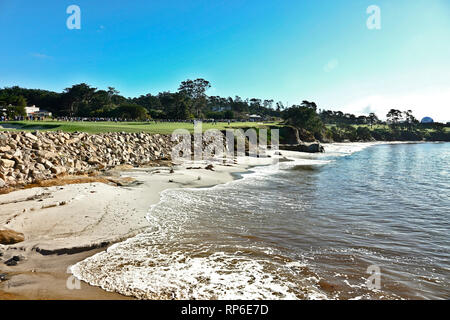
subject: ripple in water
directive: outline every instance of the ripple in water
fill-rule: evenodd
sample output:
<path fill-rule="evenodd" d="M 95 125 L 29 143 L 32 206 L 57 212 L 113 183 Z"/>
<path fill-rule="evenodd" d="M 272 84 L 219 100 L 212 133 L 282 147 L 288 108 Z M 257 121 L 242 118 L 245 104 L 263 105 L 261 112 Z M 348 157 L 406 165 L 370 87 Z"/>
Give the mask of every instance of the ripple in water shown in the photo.
<path fill-rule="evenodd" d="M 366 149 L 368 144 L 327 145 L 327 153 L 323 155 L 310 155 L 288 154 L 297 157 L 293 162 L 281 163 L 279 169 L 269 166 L 256 168 L 242 179 L 207 189 L 188 189 L 168 190 L 162 193 L 160 203 L 151 208 L 148 215 L 150 226 L 147 231 L 83 261 L 72 267 L 73 274 L 88 283 L 113 291 L 143 299 L 344 299 L 449 298 L 449 222 L 449 182 L 445 162 L 449 154 L 449 144 L 381 145 Z M 369 290 L 366 285 L 368 265 L 379 265 L 382 272 L 382 290 Z M 428 170 L 427 176 L 420 170 Z"/>

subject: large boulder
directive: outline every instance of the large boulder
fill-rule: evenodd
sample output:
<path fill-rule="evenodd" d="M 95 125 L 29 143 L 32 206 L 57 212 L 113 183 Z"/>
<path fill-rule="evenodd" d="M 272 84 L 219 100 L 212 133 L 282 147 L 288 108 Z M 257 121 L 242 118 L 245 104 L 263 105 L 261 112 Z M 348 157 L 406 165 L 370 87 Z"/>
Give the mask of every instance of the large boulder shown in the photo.
<path fill-rule="evenodd" d="M 0 244 L 7 245 L 9 245 L 17 243 L 24 241 L 24 235 L 21 233 L 16 232 L 12 230 L 0 230 Z"/>
<path fill-rule="evenodd" d="M 303 143 L 302 144 L 292 145 L 280 145 L 279 148 L 281 150 L 285 150 L 301 152 L 312 153 L 321 153 L 325 152 L 324 147 L 319 143 L 313 143 L 309 144 Z"/>
<path fill-rule="evenodd" d="M 313 143 L 309 145 L 308 146 L 308 152 L 311 153 L 321 153 L 325 152 L 324 147 L 319 143 Z"/>

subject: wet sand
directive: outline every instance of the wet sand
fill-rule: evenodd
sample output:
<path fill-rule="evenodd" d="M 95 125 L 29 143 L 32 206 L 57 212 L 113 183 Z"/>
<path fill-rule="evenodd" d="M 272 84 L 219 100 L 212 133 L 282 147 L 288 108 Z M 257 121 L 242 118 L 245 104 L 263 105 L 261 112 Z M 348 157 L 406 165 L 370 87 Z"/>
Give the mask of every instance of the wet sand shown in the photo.
<path fill-rule="evenodd" d="M 133 169 L 114 173 L 119 178 L 134 182 L 122 187 L 106 183 L 98 182 L 31 188 L 0 195 L 0 229 L 10 229 L 25 234 L 25 241 L 12 245 L 0 245 L 0 274 L 6 274 L 6 280 L 0 282 L 0 299 L 131 299 L 116 293 L 110 293 L 82 282 L 78 288 L 78 281 L 70 274 L 69 267 L 78 262 L 107 248 L 111 245 L 142 232 L 148 225 L 146 215 L 151 205 L 159 202 L 160 194 L 164 189 L 186 187 L 206 187 L 228 182 L 234 179 L 233 173 L 246 171 L 251 164 L 214 164 L 213 170 L 205 169 L 207 163 L 185 163 L 172 167 L 154 167 Z M 7 266 L 3 263 L 14 256 L 19 256 L 20 260 L 16 266 Z M 259 161 L 253 164 L 264 164 Z"/>

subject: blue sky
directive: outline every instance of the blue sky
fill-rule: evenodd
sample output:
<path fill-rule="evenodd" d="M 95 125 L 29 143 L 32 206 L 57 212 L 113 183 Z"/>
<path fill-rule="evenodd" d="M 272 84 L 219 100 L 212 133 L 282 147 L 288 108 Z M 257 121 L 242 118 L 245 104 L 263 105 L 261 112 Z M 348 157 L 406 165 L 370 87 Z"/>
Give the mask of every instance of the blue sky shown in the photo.
<path fill-rule="evenodd" d="M 388 108 L 413 109 L 417 117 L 429 115 L 438 120 L 450 122 L 450 0 L 301 0 L 290 1 L 184 0 L 111 1 L 96 0 L 48 1 L 0 0 L 0 86 L 16 85 L 59 91 L 76 83 L 85 82 L 99 88 L 114 86 L 126 97 L 168 90 L 175 91 L 180 82 L 188 78 L 202 77 L 212 82 L 209 95 L 252 97 L 279 100 L 292 105 L 306 99 L 316 101 L 320 107 L 357 113 L 375 112 L 384 117 Z M 81 30 L 68 30 L 66 8 L 73 3 L 81 8 Z M 365 24 L 369 16 L 365 11 L 370 4 L 381 8 L 381 30 L 369 30 Z"/>

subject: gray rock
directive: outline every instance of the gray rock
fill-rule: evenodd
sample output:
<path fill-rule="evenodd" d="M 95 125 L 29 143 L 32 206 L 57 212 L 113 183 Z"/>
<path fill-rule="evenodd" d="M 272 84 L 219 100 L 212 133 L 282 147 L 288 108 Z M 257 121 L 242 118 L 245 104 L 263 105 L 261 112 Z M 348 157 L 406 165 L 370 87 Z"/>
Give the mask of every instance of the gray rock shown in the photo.
<path fill-rule="evenodd" d="M 320 143 L 313 143 L 309 144 L 303 143 L 304 144 L 290 145 L 280 145 L 279 148 L 281 150 L 285 150 L 301 152 L 312 153 L 321 153 L 325 152 L 324 148 L 323 147 Z"/>
<path fill-rule="evenodd" d="M 0 159 L 0 165 L 6 168 L 10 168 L 14 167 L 15 163 L 15 161 L 6 159 Z"/>
<path fill-rule="evenodd" d="M 38 137 L 30 133 L 27 133 L 26 132 L 25 137 L 34 141 L 37 141 L 38 139 Z"/>
<path fill-rule="evenodd" d="M 50 169 L 54 166 L 53 165 L 50 161 L 46 160 L 45 159 L 44 163 L 43 163 L 46 169 Z"/>
<path fill-rule="evenodd" d="M 13 256 L 11 259 L 7 260 L 4 264 L 8 266 L 16 266 L 20 260 L 21 260 L 19 256 Z"/>
<path fill-rule="evenodd" d="M 308 146 L 308 152 L 313 153 L 321 153 L 325 152 L 324 147 L 319 143 L 313 143 Z"/>
<path fill-rule="evenodd" d="M 57 175 L 61 173 L 61 169 L 57 167 L 51 167 L 50 170 L 52 174 L 56 174 Z"/>

